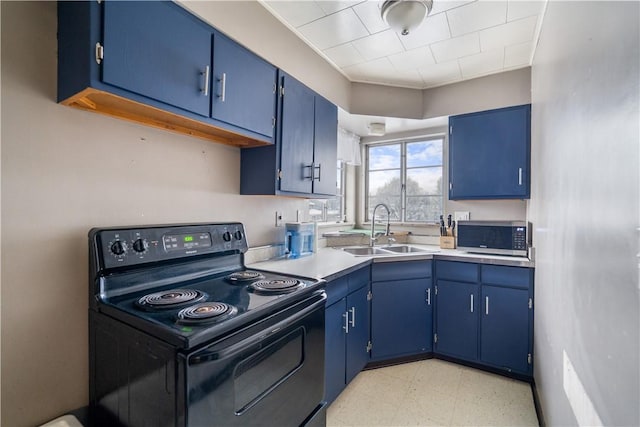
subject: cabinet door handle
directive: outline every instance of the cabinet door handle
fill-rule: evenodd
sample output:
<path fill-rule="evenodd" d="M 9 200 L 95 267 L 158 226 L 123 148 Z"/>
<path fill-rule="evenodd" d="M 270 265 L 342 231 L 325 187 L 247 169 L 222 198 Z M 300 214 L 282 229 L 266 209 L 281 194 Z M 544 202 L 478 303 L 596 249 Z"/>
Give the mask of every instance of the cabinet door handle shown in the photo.
<path fill-rule="evenodd" d="M 488 315 L 489 313 L 489 298 L 487 295 L 485 298 L 485 314 Z"/>
<path fill-rule="evenodd" d="M 313 163 L 309 165 L 302 165 L 302 173 L 303 179 L 308 179 L 312 181 L 313 181 L 314 177 L 314 167 Z M 307 170 L 308 168 L 308 172 L 307 174 Z"/>
<path fill-rule="evenodd" d="M 353 307 L 348 311 L 351 313 L 351 317 L 350 326 L 353 328 L 355 328 L 355 319 L 356 311 L 355 307 Z"/>
<path fill-rule="evenodd" d="M 222 73 L 222 75 L 220 79 L 221 87 L 221 89 L 219 97 L 221 102 L 225 102 L 226 96 L 226 73 Z"/>
<path fill-rule="evenodd" d="M 427 288 L 426 293 L 427 293 L 427 297 L 426 301 L 428 305 L 431 305 L 431 289 L 429 288 Z"/>
<path fill-rule="evenodd" d="M 474 295 L 472 294 L 470 294 L 470 312 L 473 313 L 474 311 Z"/>
<path fill-rule="evenodd" d="M 348 316 L 348 312 L 344 312 L 343 315 L 342 315 L 345 321 L 344 322 L 343 329 L 344 329 L 346 334 L 350 333 L 349 332 L 349 325 Z"/>
<path fill-rule="evenodd" d="M 523 170 L 524 169 L 520 168 L 518 170 L 518 182 L 520 186 L 522 185 L 523 181 L 523 177 L 522 172 L 523 174 Z"/>
<path fill-rule="evenodd" d="M 204 87 L 201 91 L 206 98 L 209 94 L 209 87 L 210 67 L 206 66 L 204 71 L 200 74 L 204 76 Z"/>
<path fill-rule="evenodd" d="M 320 181 L 321 179 L 321 164 L 317 165 L 314 165 L 313 168 L 313 175 L 312 180 L 316 180 Z M 317 178 L 315 175 L 315 170 L 319 171 L 318 172 Z"/>

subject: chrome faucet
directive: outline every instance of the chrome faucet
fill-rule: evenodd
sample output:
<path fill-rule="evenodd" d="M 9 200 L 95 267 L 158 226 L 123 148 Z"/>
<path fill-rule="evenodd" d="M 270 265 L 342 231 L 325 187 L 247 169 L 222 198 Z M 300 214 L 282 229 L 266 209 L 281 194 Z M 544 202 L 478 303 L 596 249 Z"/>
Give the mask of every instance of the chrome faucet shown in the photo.
<path fill-rule="evenodd" d="M 372 218 L 371 232 L 370 245 L 372 248 L 377 240 L 378 236 L 384 234 L 385 236 L 389 236 L 390 230 L 390 209 L 386 204 L 380 203 L 374 207 Z M 385 233 L 376 233 L 375 230 L 376 216 L 376 212 L 379 207 L 384 207 L 387 212 L 387 222 L 386 226 Z"/>

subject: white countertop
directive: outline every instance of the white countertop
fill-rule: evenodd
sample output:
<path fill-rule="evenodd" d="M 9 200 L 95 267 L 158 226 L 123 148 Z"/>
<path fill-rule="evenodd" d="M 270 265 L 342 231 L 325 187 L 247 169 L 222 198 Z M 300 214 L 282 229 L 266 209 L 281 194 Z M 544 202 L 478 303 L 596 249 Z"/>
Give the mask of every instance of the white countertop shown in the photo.
<path fill-rule="evenodd" d="M 468 262 L 534 268 L 534 262 L 525 257 L 515 257 L 479 254 L 475 254 L 453 249 L 441 249 L 437 246 L 410 244 L 410 245 L 438 252 L 396 255 L 380 257 L 366 256 L 355 256 L 343 251 L 339 248 L 322 248 L 316 253 L 296 259 L 282 258 L 247 264 L 249 268 L 320 279 L 331 280 L 355 270 L 372 262 L 386 262 L 433 259 Z"/>

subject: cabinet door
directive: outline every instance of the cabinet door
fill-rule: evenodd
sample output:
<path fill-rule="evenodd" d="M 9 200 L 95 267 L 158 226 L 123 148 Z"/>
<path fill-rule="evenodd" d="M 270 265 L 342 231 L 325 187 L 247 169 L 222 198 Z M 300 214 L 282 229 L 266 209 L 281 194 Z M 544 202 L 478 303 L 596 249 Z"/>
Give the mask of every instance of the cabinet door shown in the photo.
<path fill-rule="evenodd" d="M 209 87 L 211 59 L 211 30 L 178 6 L 170 2 L 128 1 L 106 1 L 104 5 L 104 55 L 102 81 L 107 83 L 150 98 L 208 117 L 210 110 L 210 99 L 204 87 Z"/>
<path fill-rule="evenodd" d="M 431 347 L 432 322 L 431 307 L 428 303 L 429 296 L 427 292 L 431 285 L 431 278 L 376 282 L 372 283 L 373 298 L 371 302 L 372 311 L 371 319 L 372 349 L 371 358 L 377 360 L 399 356 L 417 354 L 429 351 Z"/>
<path fill-rule="evenodd" d="M 320 96 L 316 95 L 315 100 L 314 148 L 313 194 L 336 195 L 337 191 L 337 107 L 327 100 Z"/>
<path fill-rule="evenodd" d="M 284 89 L 281 104 L 280 164 L 281 171 L 280 186 L 280 191 L 286 191 L 304 193 L 312 193 L 312 171 L 314 138 L 314 93 L 299 82 L 287 75 L 283 75 L 281 82 Z"/>
<path fill-rule="evenodd" d="M 274 130 L 273 126 L 275 117 L 275 102 L 276 68 L 243 47 L 217 32 L 214 36 L 212 96 L 212 117 L 219 120 L 268 136 L 273 136 Z"/>
<path fill-rule="evenodd" d="M 460 282 L 437 280 L 436 295 L 437 304 L 436 315 L 436 326 L 437 340 L 435 344 L 435 350 L 440 353 L 469 360 L 476 360 L 478 351 L 478 316 L 477 312 L 478 302 L 478 285 Z"/>
<path fill-rule="evenodd" d="M 530 132 L 530 105 L 520 106 L 450 117 L 449 151 L 450 155 L 450 188 L 449 195 L 450 199 L 515 198 L 529 198 Z"/>
<path fill-rule="evenodd" d="M 529 343 L 529 320 L 530 316 L 529 301 L 529 291 L 525 289 L 517 289 L 485 285 L 482 285 L 481 337 L 480 356 L 481 361 L 498 367 L 525 373 L 529 372 L 528 356 L 530 352 Z"/>
<path fill-rule="evenodd" d="M 348 384 L 364 367 L 368 363 L 369 357 L 369 353 L 367 347 L 369 340 L 370 323 L 369 320 L 369 303 L 367 296 L 369 289 L 367 285 L 347 296 L 347 308 L 349 327 L 347 336 L 346 353 L 346 383 Z"/>
<path fill-rule="evenodd" d="M 338 396 L 345 386 L 345 357 L 346 345 L 345 332 L 346 312 L 346 299 L 343 298 L 325 309 L 325 401 L 331 402 Z"/>

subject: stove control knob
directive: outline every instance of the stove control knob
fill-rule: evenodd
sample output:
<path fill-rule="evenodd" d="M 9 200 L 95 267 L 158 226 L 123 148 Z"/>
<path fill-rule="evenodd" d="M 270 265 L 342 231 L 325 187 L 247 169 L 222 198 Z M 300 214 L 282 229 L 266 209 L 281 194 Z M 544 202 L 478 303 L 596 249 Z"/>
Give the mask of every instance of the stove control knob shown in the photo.
<path fill-rule="evenodd" d="M 117 256 L 121 256 L 125 254 L 127 249 L 127 247 L 126 243 L 119 240 L 113 242 L 110 247 L 110 251 L 115 255 Z"/>
<path fill-rule="evenodd" d="M 143 253 L 147 251 L 148 247 L 148 243 L 146 239 L 138 238 L 133 244 L 133 248 L 135 252 L 139 253 Z"/>
<path fill-rule="evenodd" d="M 231 240 L 232 236 L 230 232 L 229 231 L 225 231 L 222 235 L 223 240 L 226 242 L 232 241 Z"/>
<path fill-rule="evenodd" d="M 242 240 L 243 236 L 242 232 L 239 230 L 238 230 L 234 232 L 234 238 L 237 240 Z"/>

